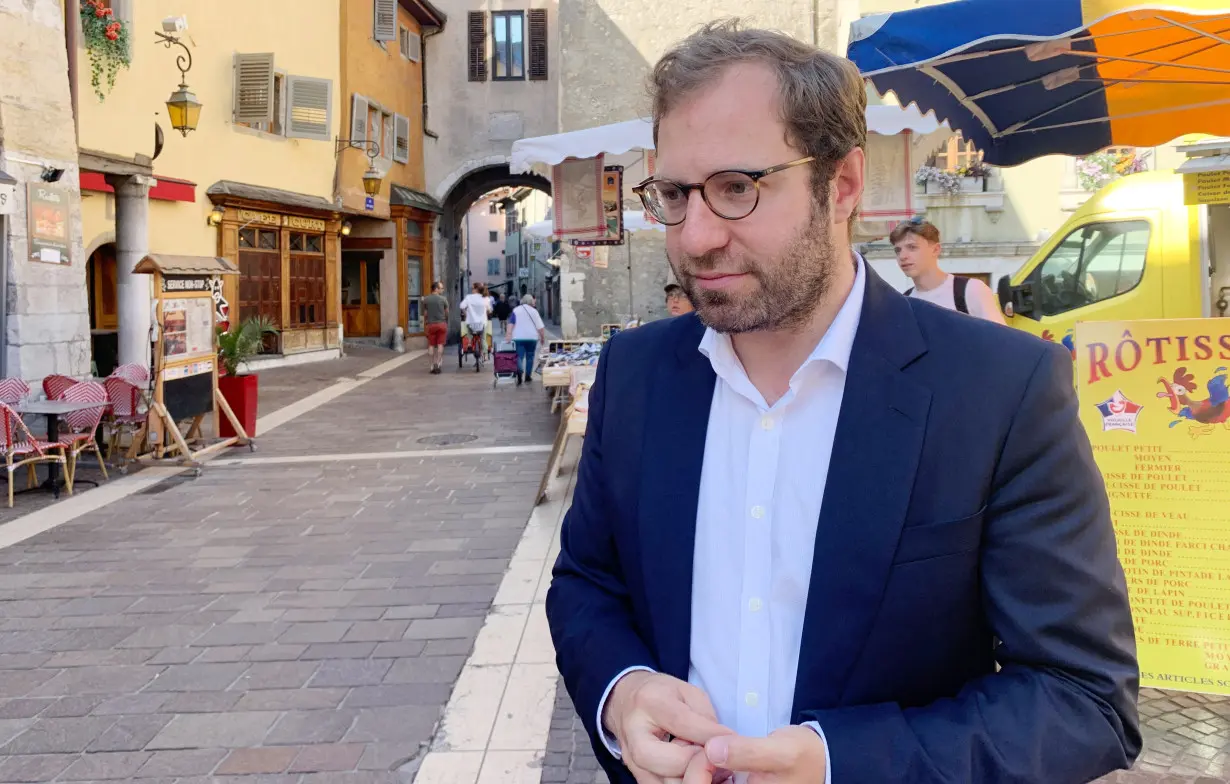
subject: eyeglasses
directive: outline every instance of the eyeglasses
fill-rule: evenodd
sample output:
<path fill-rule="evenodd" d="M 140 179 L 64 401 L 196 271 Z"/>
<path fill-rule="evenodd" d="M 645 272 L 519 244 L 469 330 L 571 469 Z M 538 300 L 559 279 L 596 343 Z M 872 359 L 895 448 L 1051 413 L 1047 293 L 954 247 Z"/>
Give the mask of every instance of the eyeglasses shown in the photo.
<path fill-rule="evenodd" d="M 705 203 L 713 213 L 726 220 L 739 220 L 751 214 L 758 205 L 760 193 L 760 180 L 771 174 L 815 161 L 815 156 L 811 156 L 757 171 L 725 170 L 713 173 L 702 183 L 687 184 L 665 179 L 650 179 L 631 189 L 641 198 L 645 210 L 656 220 L 668 226 L 678 225 L 685 220 L 691 191 L 699 190 Z"/>

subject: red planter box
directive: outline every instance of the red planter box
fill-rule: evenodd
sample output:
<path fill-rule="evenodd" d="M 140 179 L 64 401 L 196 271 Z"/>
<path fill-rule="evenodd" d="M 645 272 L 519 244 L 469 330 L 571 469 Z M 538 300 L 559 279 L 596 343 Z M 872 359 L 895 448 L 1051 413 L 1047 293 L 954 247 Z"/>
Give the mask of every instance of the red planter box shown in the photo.
<path fill-rule="evenodd" d="M 249 437 L 256 437 L 256 429 L 258 394 L 258 376 L 254 374 L 245 374 L 237 376 L 220 376 L 218 380 L 218 388 Z M 219 411 L 219 435 L 223 438 L 233 437 L 237 435 L 228 418 Z"/>

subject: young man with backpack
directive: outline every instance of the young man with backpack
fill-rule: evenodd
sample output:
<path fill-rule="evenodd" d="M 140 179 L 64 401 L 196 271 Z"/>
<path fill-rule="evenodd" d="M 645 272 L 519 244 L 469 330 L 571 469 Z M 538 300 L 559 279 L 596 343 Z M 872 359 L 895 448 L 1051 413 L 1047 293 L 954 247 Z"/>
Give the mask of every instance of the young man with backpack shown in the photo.
<path fill-rule="evenodd" d="M 915 283 L 905 294 L 943 307 L 1004 325 L 1005 319 L 997 298 L 988 286 L 978 279 L 950 275 L 940 268 L 941 243 L 940 233 L 934 225 L 918 217 L 897 225 L 890 235 L 900 270 Z"/>

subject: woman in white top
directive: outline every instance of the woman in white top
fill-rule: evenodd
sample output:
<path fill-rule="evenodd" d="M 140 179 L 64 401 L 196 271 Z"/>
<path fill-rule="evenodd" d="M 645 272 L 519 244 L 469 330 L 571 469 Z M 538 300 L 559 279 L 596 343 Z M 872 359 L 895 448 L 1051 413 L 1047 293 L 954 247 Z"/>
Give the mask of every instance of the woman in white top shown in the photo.
<path fill-rule="evenodd" d="M 512 312 L 509 318 L 509 326 L 505 334 L 505 339 L 513 339 L 517 349 L 518 365 L 517 384 L 521 384 L 523 380 L 527 382 L 531 380 L 533 365 L 539 341 L 545 339 L 545 327 L 540 315 L 534 306 L 535 302 L 532 296 L 527 295 Z"/>

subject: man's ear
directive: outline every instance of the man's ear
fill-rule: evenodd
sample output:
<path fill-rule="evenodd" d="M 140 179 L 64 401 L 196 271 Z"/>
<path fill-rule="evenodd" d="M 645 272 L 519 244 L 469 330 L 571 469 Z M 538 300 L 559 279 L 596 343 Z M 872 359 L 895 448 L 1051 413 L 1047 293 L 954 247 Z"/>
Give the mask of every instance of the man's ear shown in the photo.
<path fill-rule="evenodd" d="M 832 186 L 833 192 L 832 223 L 837 224 L 846 224 L 859 206 L 863 194 L 865 181 L 865 154 L 861 148 L 855 147 L 838 164 Z"/>

